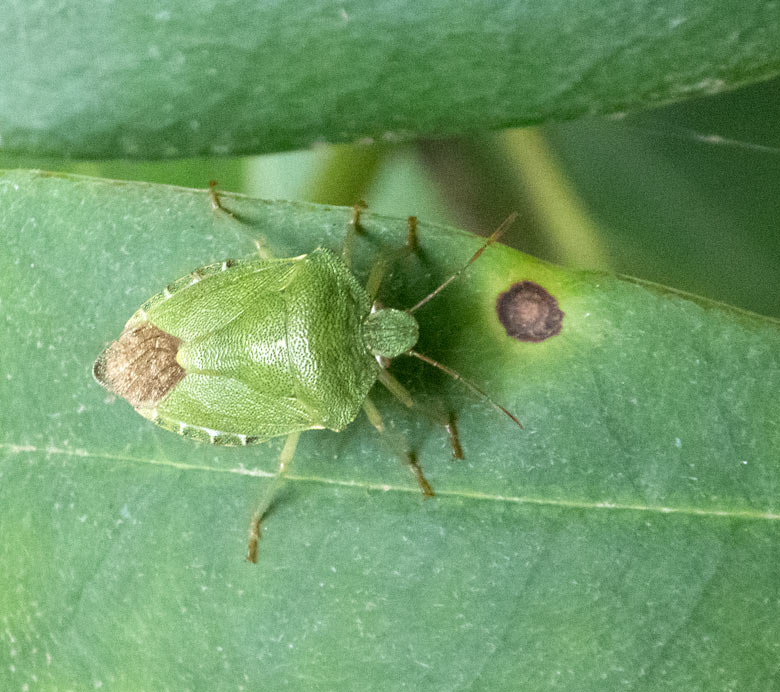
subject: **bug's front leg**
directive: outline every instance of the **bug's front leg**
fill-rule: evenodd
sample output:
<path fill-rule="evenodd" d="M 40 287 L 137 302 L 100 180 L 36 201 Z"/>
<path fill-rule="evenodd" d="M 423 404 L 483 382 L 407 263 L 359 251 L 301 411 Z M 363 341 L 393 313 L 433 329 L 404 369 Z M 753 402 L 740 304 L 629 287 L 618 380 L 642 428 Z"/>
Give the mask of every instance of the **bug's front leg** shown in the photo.
<path fill-rule="evenodd" d="M 360 201 L 353 206 L 351 216 L 342 246 L 342 259 L 348 268 L 351 268 L 351 259 L 355 236 L 361 233 L 360 219 L 361 213 L 366 207 L 365 202 Z"/>
<path fill-rule="evenodd" d="M 258 543 L 261 537 L 261 522 L 271 505 L 275 496 L 285 481 L 284 476 L 288 470 L 294 455 L 300 435 L 300 430 L 288 435 L 279 458 L 279 466 L 276 474 L 270 484 L 266 489 L 252 517 L 250 524 L 247 560 L 253 563 L 257 563 Z"/>
<path fill-rule="evenodd" d="M 376 298 L 380 287 L 389 269 L 393 263 L 400 260 L 417 251 L 418 247 L 417 238 L 417 218 L 411 215 L 408 220 L 407 240 L 403 247 L 392 250 L 388 250 L 382 253 L 374 264 L 369 274 L 365 289 L 373 303 Z"/>
<path fill-rule="evenodd" d="M 452 456 L 454 460 L 464 459 L 462 447 L 460 443 L 456 415 L 453 411 L 446 413 L 436 405 L 432 411 L 429 406 L 424 407 L 417 404 L 405 387 L 385 369 L 379 371 L 378 380 L 395 397 L 403 404 L 414 408 L 444 427 L 448 435 L 452 452 Z"/>
<path fill-rule="evenodd" d="M 401 248 L 383 252 L 373 265 L 366 284 L 366 291 L 373 303 L 383 279 L 392 263 L 404 258 L 418 249 L 417 236 L 417 220 L 416 216 L 409 216 L 408 221 L 407 240 L 405 245 Z M 355 236 L 362 232 L 360 221 L 362 212 L 366 207 L 365 203 L 361 201 L 353 206 L 352 213 L 344 239 L 342 247 L 342 259 L 347 266 L 351 268 L 351 259 Z"/>

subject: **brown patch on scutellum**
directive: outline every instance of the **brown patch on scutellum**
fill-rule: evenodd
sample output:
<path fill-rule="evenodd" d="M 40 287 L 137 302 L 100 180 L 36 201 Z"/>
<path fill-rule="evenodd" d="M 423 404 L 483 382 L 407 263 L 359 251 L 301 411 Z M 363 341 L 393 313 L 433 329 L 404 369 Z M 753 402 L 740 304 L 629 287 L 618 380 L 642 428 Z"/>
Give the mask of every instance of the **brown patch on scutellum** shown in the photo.
<path fill-rule="evenodd" d="M 119 339 L 111 344 L 100 355 L 93 366 L 93 375 L 98 382 L 108 390 L 124 398 L 134 407 L 141 405 L 154 405 L 164 397 L 185 375 L 185 371 L 176 360 L 180 339 L 147 322 L 139 325 L 125 328 Z"/>
<path fill-rule="evenodd" d="M 531 342 L 540 342 L 558 334 L 561 329 L 564 313 L 559 309 L 557 300 L 540 285 L 530 281 L 522 281 L 514 284 L 505 292 L 498 296 L 496 307 L 498 318 L 509 336 L 522 341 Z"/>

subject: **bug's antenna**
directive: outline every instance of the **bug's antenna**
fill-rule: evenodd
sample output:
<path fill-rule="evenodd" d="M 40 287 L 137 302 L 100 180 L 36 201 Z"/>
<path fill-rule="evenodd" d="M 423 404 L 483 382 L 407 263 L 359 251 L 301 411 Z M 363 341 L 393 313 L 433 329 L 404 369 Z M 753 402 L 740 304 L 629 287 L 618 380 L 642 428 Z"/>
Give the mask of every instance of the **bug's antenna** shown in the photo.
<path fill-rule="evenodd" d="M 517 218 L 517 213 L 513 211 L 487 239 L 484 243 L 464 265 L 449 277 L 438 287 L 412 307 L 406 311 L 411 314 L 434 298 L 452 282 L 458 278 L 471 264 L 477 260 L 487 247 L 496 241 Z"/>
<path fill-rule="evenodd" d="M 406 355 L 412 356 L 427 363 L 432 366 L 437 368 L 444 372 L 455 380 L 460 382 L 474 393 L 492 406 L 492 407 L 508 416 L 514 423 L 522 429 L 523 427 L 519 420 L 509 411 L 504 407 L 493 401 L 487 394 L 487 393 L 452 369 L 425 355 L 412 350 L 406 352 Z"/>

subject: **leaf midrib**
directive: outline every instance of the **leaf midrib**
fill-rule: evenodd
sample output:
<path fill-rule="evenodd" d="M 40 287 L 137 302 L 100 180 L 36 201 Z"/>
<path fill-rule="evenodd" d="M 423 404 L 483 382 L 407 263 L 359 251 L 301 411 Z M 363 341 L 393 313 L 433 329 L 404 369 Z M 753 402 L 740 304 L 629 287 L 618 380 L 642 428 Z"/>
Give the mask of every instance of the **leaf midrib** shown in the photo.
<path fill-rule="evenodd" d="M 691 516 L 770 521 L 780 520 L 780 514 L 771 512 L 759 512 L 754 510 L 664 506 L 660 505 L 646 505 L 631 503 L 595 502 L 522 496 L 509 496 L 463 490 L 436 490 L 436 496 L 482 501 L 489 501 L 521 505 L 533 505 L 581 510 L 609 510 L 631 512 L 643 512 L 659 514 L 677 514 Z M 37 453 L 157 465 L 182 470 L 224 473 L 272 479 L 276 474 L 258 469 L 236 468 L 222 468 L 165 460 L 158 460 L 105 453 L 96 453 L 81 449 L 67 449 L 52 447 L 40 448 L 33 445 L 18 445 L 10 443 L 0 443 L 0 449 L 12 454 Z M 287 481 L 319 484 L 386 492 L 399 492 L 417 495 L 420 491 L 417 486 L 400 486 L 389 484 L 331 478 L 319 476 L 306 476 L 290 473 L 285 476 Z"/>

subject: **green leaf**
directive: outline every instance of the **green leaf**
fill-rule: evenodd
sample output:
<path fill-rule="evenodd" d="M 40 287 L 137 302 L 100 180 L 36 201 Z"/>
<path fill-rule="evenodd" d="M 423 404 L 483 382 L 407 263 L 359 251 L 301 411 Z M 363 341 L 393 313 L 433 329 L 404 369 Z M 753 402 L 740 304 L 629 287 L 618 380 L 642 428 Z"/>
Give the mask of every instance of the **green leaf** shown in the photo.
<path fill-rule="evenodd" d="M 267 517 L 257 566 L 244 561 L 250 515 L 275 465 L 281 442 L 241 449 L 202 446 L 156 427 L 102 389 L 91 378 L 92 360 L 146 298 L 198 265 L 254 253 L 253 238 L 263 234 L 280 256 L 340 245 L 351 210 L 224 196 L 233 217 L 211 211 L 206 191 L 21 172 L 6 172 L 0 179 L 0 310 L 4 322 L 0 355 L 0 689 L 219 689 L 380 690 L 396 689 L 767 690 L 776 686 L 780 638 L 780 530 L 779 323 L 631 279 L 555 268 L 502 246 L 490 247 L 465 275 L 419 312 L 422 351 L 459 371 L 520 417 L 524 431 L 425 364 L 399 357 L 391 369 L 423 406 L 408 412 L 380 390 L 373 396 L 390 429 L 408 436 L 437 495 L 428 501 L 362 416 L 343 433 L 315 431 L 303 435 L 287 486 Z M 421 224 L 419 256 L 398 263 L 381 296 L 387 306 L 411 306 L 470 256 L 482 241 L 464 232 Z M 565 314 L 560 334 L 537 344 L 509 338 L 495 314 L 496 296 L 520 280 L 535 281 L 555 297 Z M 356 259 L 360 277 L 377 251 L 404 242 L 405 220 L 367 216 Z M 445 433 L 426 414 L 439 402 L 457 411 L 466 461 L 451 461 Z"/>
<path fill-rule="evenodd" d="M 777 75 L 780 70 L 780 10 L 768 1 L 599 0 L 531 3 L 520 0 L 468 3 L 371 0 L 338 2 L 294 0 L 281 3 L 172 0 L 168 2 L 98 3 L 88 0 L 71 0 L 66 9 L 55 3 L 18 3 L 0 28 L 0 135 L 7 151 L 84 157 L 152 158 L 267 151 L 304 147 L 318 141 L 395 140 L 423 133 L 446 134 L 629 109 L 722 90 Z"/>

